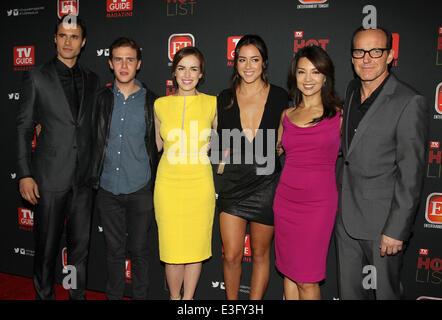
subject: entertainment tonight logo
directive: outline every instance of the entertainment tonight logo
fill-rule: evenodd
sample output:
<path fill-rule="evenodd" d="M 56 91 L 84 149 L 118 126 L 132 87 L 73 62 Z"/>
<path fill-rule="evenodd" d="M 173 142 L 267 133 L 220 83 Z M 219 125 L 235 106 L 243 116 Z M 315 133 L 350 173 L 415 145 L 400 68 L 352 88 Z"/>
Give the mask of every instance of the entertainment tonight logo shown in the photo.
<path fill-rule="evenodd" d="M 392 66 L 398 67 L 399 49 L 399 33 L 392 33 L 392 47 L 394 51 L 394 55 L 392 63 Z"/>
<path fill-rule="evenodd" d="M 437 113 L 438 114 L 434 115 L 434 119 L 442 119 L 442 82 L 440 83 L 439 83 L 436 89 L 435 96 L 435 110 Z"/>
<path fill-rule="evenodd" d="M 181 33 L 177 34 L 171 34 L 168 40 L 168 57 L 170 61 L 169 66 L 173 65 L 172 64 L 173 59 L 176 53 L 181 49 L 185 47 L 191 46 L 195 46 L 195 39 L 193 35 L 189 33 Z"/>
<path fill-rule="evenodd" d="M 442 193 L 431 193 L 427 198 L 425 213 L 425 219 L 430 223 L 424 225 L 425 228 L 433 228 L 442 229 Z"/>
<path fill-rule="evenodd" d="M 57 3 L 57 14 L 59 19 L 62 19 L 64 16 L 69 15 L 73 15 L 78 16 L 79 14 L 79 0 L 58 0 Z"/>
<path fill-rule="evenodd" d="M 131 265 L 131 261 L 130 259 L 126 259 L 125 262 L 125 282 L 129 284 L 132 283 L 132 276 Z"/>
<path fill-rule="evenodd" d="M 250 243 L 250 234 L 246 234 L 244 240 L 244 249 L 242 262 L 252 262 L 251 241 Z M 222 246 L 222 257 L 224 260 L 224 249 Z"/>
<path fill-rule="evenodd" d="M 328 8 L 329 6 L 330 5 L 326 2 L 329 0 L 299 0 L 300 4 L 297 5 L 297 9 L 309 9 L 324 8 Z"/>

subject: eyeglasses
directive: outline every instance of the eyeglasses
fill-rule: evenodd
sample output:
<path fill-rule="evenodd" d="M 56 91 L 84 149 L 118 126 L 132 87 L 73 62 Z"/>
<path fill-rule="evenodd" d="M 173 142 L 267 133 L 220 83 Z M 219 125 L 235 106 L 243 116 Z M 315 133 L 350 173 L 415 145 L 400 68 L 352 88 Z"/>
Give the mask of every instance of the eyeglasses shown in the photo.
<path fill-rule="evenodd" d="M 384 51 L 388 50 L 390 49 L 384 48 L 374 48 L 369 50 L 357 49 L 352 49 L 352 57 L 356 59 L 360 59 L 364 57 L 367 52 L 368 52 L 370 57 L 373 58 L 379 58 L 383 55 Z"/>

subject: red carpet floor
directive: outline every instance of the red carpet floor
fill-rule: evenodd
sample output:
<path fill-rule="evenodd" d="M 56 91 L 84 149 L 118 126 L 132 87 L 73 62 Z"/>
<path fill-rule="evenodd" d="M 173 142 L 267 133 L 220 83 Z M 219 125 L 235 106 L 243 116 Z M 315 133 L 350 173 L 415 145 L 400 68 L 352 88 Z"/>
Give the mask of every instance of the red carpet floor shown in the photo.
<path fill-rule="evenodd" d="M 0 273 L 0 300 L 35 300 L 35 295 L 34 290 L 33 283 L 32 279 L 14 275 L 8 274 Z M 56 285 L 56 300 L 68 300 L 68 292 L 60 285 Z M 87 300 L 106 300 L 105 294 L 100 292 L 88 291 L 86 296 Z"/>

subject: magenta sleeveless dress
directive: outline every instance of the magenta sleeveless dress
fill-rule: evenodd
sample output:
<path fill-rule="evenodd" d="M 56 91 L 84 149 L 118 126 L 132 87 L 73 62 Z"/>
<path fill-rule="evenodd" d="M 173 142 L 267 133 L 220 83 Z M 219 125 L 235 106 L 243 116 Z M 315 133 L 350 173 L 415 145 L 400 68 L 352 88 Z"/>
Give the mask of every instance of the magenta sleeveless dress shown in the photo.
<path fill-rule="evenodd" d="M 340 146 L 340 111 L 336 116 L 330 119 L 324 119 L 316 125 L 309 127 L 299 127 L 292 123 L 285 114 L 283 118 L 283 128 L 282 143 L 286 156 L 284 167 L 277 187 L 273 205 L 274 215 L 276 267 L 280 272 L 293 281 L 311 283 L 323 280 L 326 274 L 326 261 L 331 235 L 334 225 L 338 202 L 338 196 L 335 175 L 335 165 Z"/>

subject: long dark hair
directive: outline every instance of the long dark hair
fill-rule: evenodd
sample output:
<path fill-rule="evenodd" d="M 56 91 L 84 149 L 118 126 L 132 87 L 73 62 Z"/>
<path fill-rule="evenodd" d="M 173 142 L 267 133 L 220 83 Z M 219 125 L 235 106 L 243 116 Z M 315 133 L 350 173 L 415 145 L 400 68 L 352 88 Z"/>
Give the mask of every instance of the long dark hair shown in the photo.
<path fill-rule="evenodd" d="M 239 52 L 243 46 L 252 45 L 256 47 L 260 53 L 262 57 L 262 71 L 261 78 L 267 86 L 268 84 L 267 70 L 268 66 L 268 53 L 266 45 L 264 41 L 260 36 L 251 34 L 247 34 L 242 37 L 238 42 L 235 49 L 234 56 L 233 71 L 231 79 L 231 84 L 230 88 L 231 92 L 231 101 L 229 105 L 224 108 L 229 109 L 233 104 L 236 91 L 242 80 L 242 79 L 237 69 L 238 60 L 239 56 Z"/>
<path fill-rule="evenodd" d="M 311 123 L 318 123 L 324 119 L 328 119 L 333 118 L 336 114 L 338 109 L 342 109 L 343 102 L 339 97 L 334 88 L 334 66 L 332 61 L 326 51 L 319 47 L 311 45 L 303 48 L 299 50 L 292 60 L 289 78 L 288 80 L 289 94 L 293 102 L 294 106 L 298 106 L 302 101 L 302 93 L 297 86 L 296 71 L 299 60 L 304 57 L 308 59 L 315 67 L 318 71 L 326 77 L 326 80 L 321 91 L 321 95 L 324 111 L 321 117 L 313 119 Z"/>

